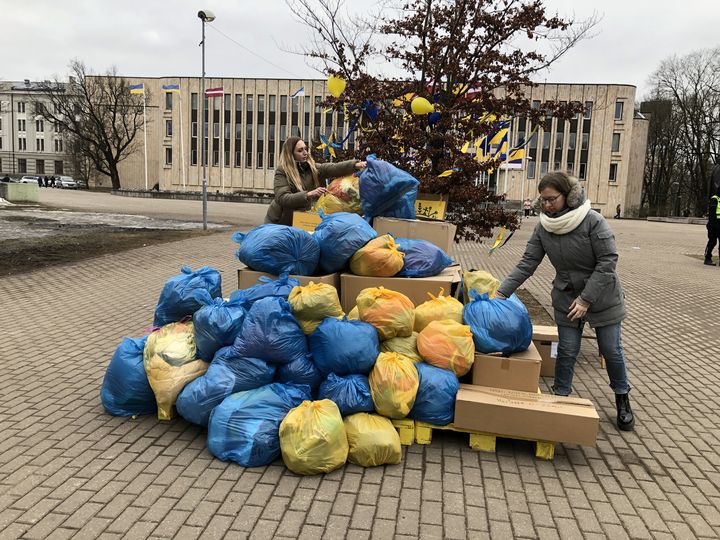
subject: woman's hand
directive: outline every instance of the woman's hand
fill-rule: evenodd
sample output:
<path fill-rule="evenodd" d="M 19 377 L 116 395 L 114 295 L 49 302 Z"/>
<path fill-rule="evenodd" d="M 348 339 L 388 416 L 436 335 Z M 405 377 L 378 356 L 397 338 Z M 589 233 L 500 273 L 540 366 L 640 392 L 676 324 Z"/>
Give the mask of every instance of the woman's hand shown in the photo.
<path fill-rule="evenodd" d="M 354 165 L 356 169 L 361 170 L 367 167 L 367 162 L 365 161 L 359 161 Z"/>
<path fill-rule="evenodd" d="M 327 189 L 323 187 L 318 187 L 313 190 L 308 192 L 307 193 L 306 195 L 308 199 L 313 199 L 318 198 L 322 195 L 326 193 L 327 193 Z"/>
<path fill-rule="evenodd" d="M 496 292 L 494 298 L 497 299 L 506 300 L 507 298 L 506 296 L 499 292 Z"/>
<path fill-rule="evenodd" d="M 572 302 L 568 315 L 568 320 L 572 321 L 584 318 L 590 305 L 579 297 Z"/>

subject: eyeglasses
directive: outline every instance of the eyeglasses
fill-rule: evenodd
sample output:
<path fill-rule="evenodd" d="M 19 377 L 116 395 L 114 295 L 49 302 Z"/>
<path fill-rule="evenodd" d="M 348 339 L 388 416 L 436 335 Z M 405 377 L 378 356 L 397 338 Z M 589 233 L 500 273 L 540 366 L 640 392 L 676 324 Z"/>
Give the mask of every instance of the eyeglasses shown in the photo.
<path fill-rule="evenodd" d="M 540 199 L 543 204 L 554 204 L 554 203 L 558 198 L 562 196 L 562 193 L 558 195 L 553 197 L 549 197 L 545 198 L 546 197 L 541 197 Z"/>

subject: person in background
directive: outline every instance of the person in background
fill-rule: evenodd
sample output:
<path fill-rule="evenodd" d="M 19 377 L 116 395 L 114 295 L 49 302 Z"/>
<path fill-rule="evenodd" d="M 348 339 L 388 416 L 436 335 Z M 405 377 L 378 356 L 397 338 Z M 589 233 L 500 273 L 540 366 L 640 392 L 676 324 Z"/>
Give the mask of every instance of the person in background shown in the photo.
<path fill-rule="evenodd" d="M 365 167 L 366 162 L 355 160 L 349 160 L 336 163 L 316 164 L 310 154 L 306 143 L 299 137 L 289 137 L 283 145 L 274 177 L 274 199 L 270 205 L 265 218 L 265 223 L 292 225 L 293 211 L 305 211 L 310 209 L 312 201 L 318 198 L 327 191 L 325 187 L 321 186 L 320 181 L 329 178 L 346 176 Z"/>
<path fill-rule="evenodd" d="M 619 203 L 616 208 L 616 212 L 614 216 L 614 219 L 620 219 L 621 217 L 621 206 Z"/>
<path fill-rule="evenodd" d="M 563 172 L 553 171 L 544 176 L 537 187 L 540 195 L 536 202 L 540 217 L 519 263 L 502 282 L 497 292 L 497 298 L 507 298 L 534 273 L 546 254 L 556 271 L 551 296 L 559 337 L 553 392 L 564 397 L 571 393 L 576 360 L 580 350 L 582 334 L 586 321 L 595 330 L 601 354 L 605 359 L 610 385 L 615 394 L 618 429 L 626 431 L 633 430 L 635 422 L 629 399 L 630 386 L 628 382 L 625 357 L 621 339 L 621 324 L 626 315 L 623 290 L 616 269 L 618 256 L 613 233 L 607 222 L 599 212 L 591 211 L 590 201 L 586 197 L 578 180 Z"/>
<path fill-rule="evenodd" d="M 708 205 L 708 221 L 706 226 L 708 237 L 708 242 L 706 246 L 704 265 L 713 265 L 712 254 L 716 244 L 720 244 L 720 185 L 717 186 L 715 194 L 710 199 Z M 717 265 L 720 265 L 720 257 Z M 720 246 L 719 248 L 719 257 L 720 255 Z"/>
<path fill-rule="evenodd" d="M 55 176 L 51 176 L 50 179 L 50 184 L 53 189 L 56 185 L 56 180 Z"/>
<path fill-rule="evenodd" d="M 524 200 L 523 206 L 524 210 L 524 217 L 528 218 L 531 214 L 532 208 L 532 203 L 529 197 Z"/>

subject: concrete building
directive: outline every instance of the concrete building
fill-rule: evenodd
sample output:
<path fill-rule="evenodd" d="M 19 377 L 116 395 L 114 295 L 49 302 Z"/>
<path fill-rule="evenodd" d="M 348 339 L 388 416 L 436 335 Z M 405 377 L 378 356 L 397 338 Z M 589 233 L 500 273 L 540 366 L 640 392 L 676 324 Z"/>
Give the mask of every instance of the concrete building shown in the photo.
<path fill-rule="evenodd" d="M 585 104 L 587 112 L 570 120 L 549 118 L 537 129 L 526 119 L 514 118 L 509 134 L 510 145 L 516 147 L 533 134 L 525 148 L 525 157 L 516 169 L 498 170 L 484 179 L 493 191 L 507 194 L 508 200 L 518 202 L 536 195 L 539 179 L 550 170 L 565 170 L 582 180 L 594 208 L 611 218 L 620 204 L 623 216 L 638 216 L 648 128 L 648 121 L 634 109 L 636 87 L 630 85 L 594 84 L 542 84 L 525 90 L 533 107 L 540 108 L 545 101 L 575 101 Z M 210 193 L 262 192 L 271 193 L 274 171 L 281 145 L 288 136 L 300 134 L 312 147 L 320 145 L 320 136 L 334 133 L 341 141 L 348 134 L 349 120 L 341 113 L 325 111 L 320 105 L 327 93 L 326 80 L 250 79 L 205 79 L 206 88 L 222 88 L 222 96 L 208 99 L 207 184 Z M 156 183 L 162 191 L 199 191 L 202 187 L 200 106 L 200 79 L 196 77 L 129 78 L 129 84 L 143 84 L 145 89 L 147 122 L 147 154 L 143 151 L 144 141 L 137 145 L 137 150 L 119 165 L 123 189 L 151 189 Z M 33 147 L 20 155 L 14 151 L 15 159 L 24 159 L 29 173 L 46 157 L 33 154 Z M 109 179 L 96 175 L 94 185 L 109 187 Z M 3 140 L 3 170 L 7 169 L 9 154 Z M 354 150 L 354 132 L 345 143 L 345 149 Z M 3 129 L 7 122 L 3 112 Z"/>
<path fill-rule="evenodd" d="M 36 83 L 27 80 L 20 82 L 0 82 L 0 173 L 17 176 L 25 174 L 40 175 L 69 175 L 73 173 L 72 163 L 62 134 L 57 126 L 51 125 L 36 114 L 33 104 L 36 99 L 42 100 L 42 92 Z"/>

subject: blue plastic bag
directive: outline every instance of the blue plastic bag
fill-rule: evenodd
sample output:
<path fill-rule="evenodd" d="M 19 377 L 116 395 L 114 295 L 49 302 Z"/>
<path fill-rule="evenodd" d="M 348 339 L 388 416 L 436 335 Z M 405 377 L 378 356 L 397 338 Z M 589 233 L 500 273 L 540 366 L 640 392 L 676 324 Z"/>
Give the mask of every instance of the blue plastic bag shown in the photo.
<path fill-rule="evenodd" d="M 233 346 L 226 346 L 217 351 L 207 371 L 204 375 L 189 382 L 182 390 L 178 396 L 176 406 L 178 413 L 187 421 L 207 427 L 211 411 L 229 395 L 238 392 L 258 388 L 272 382 L 277 368 L 257 358 L 246 358 L 239 356 Z"/>
<path fill-rule="evenodd" d="M 323 377 L 316 366 L 311 356 L 310 355 L 298 358 L 291 362 L 278 367 L 276 378 L 278 382 L 286 383 L 303 384 L 309 386 L 313 395 L 314 395 L 322 381 Z"/>
<path fill-rule="evenodd" d="M 289 411 L 311 397 L 308 386 L 277 383 L 272 383 L 259 388 L 232 394 L 212 410 L 208 427 L 207 444 L 208 450 L 215 456 L 224 461 L 231 460 L 245 467 L 256 467 L 270 464 L 280 456 L 279 426 Z"/>
<path fill-rule="evenodd" d="M 338 375 L 355 374 L 367 374 L 371 371 L 380 352 L 379 338 L 375 327 L 367 323 L 356 320 L 339 320 L 335 318 L 327 317 L 309 337 L 310 350 L 317 366 L 321 373 L 325 376 L 333 372 Z"/>
<path fill-rule="evenodd" d="M 416 219 L 416 204 L 418 192 L 418 187 L 416 186 L 408 192 L 392 207 L 383 212 L 383 217 L 390 217 L 406 219 Z"/>
<path fill-rule="evenodd" d="M 260 276 L 257 284 L 245 289 L 233 291 L 230 296 L 230 301 L 239 301 L 243 307 L 247 310 L 251 307 L 253 303 L 262 298 L 269 297 L 278 297 L 287 300 L 292 289 L 297 286 L 300 286 L 300 282 L 295 278 L 290 278 L 286 272 L 279 275 L 278 279 L 273 279 L 267 276 Z"/>
<path fill-rule="evenodd" d="M 453 423 L 456 397 L 459 389 L 459 382 L 456 375 L 451 371 L 430 365 L 424 362 L 415 363 L 419 379 L 419 384 L 415 401 L 408 417 L 417 420 L 441 426 Z"/>
<path fill-rule="evenodd" d="M 482 353 L 501 352 L 504 356 L 527 350 L 532 339 L 532 324 L 528 311 L 514 293 L 508 300 L 498 298 L 490 299 L 487 293 L 480 294 L 474 289 L 470 289 L 471 301 L 463 307 L 463 319 L 465 324 L 469 325 L 473 334 L 476 351 Z"/>
<path fill-rule="evenodd" d="M 417 278 L 435 276 L 453 263 L 453 259 L 446 254 L 445 251 L 430 242 L 424 240 L 403 238 L 395 238 L 398 248 L 404 254 L 403 267 L 397 275 L 404 277 Z"/>
<path fill-rule="evenodd" d="M 319 268 L 324 273 L 333 273 L 343 270 L 354 253 L 368 242 L 377 236 L 377 232 L 361 217 L 357 214 L 345 212 L 337 212 L 323 217 L 321 222 L 316 228 L 313 234 L 320 246 L 320 253 Z"/>
<path fill-rule="evenodd" d="M 235 339 L 241 330 L 246 311 L 242 306 L 240 301 L 234 300 L 226 301 L 220 297 L 214 299 L 204 290 L 195 291 L 195 299 L 204 306 L 193 314 L 193 324 L 197 358 L 208 361 L 212 360 L 216 352 L 222 347 L 233 344 Z"/>
<path fill-rule="evenodd" d="M 241 245 L 237 253 L 237 258 L 253 270 L 279 275 L 284 272 L 299 275 L 312 275 L 316 270 L 320 254 L 320 249 L 316 239 L 307 231 L 289 226 L 272 224 L 265 224 L 250 230 L 247 234 L 237 232 L 233 234 L 232 239 Z"/>
<path fill-rule="evenodd" d="M 361 205 L 365 218 L 369 220 L 377 216 L 385 216 L 388 212 L 392 213 L 396 208 L 408 204 L 402 200 L 406 195 L 419 187 L 419 181 L 409 174 L 386 161 L 376 159 L 374 155 L 369 155 L 366 160 L 367 166 L 359 174 L 359 186 L 361 201 Z"/>
<path fill-rule="evenodd" d="M 143 353 L 147 336 L 140 338 L 125 337 L 115 351 L 106 371 L 101 389 L 100 395 L 103 406 L 108 413 L 115 416 L 136 416 L 156 413 L 157 409 L 155 396 L 149 384 L 143 362 Z"/>
<path fill-rule="evenodd" d="M 222 297 L 221 288 L 221 274 L 213 268 L 205 266 L 194 271 L 188 266 L 183 266 L 180 274 L 169 279 L 163 287 L 156 308 L 154 318 L 154 326 L 160 327 L 173 322 L 178 322 L 187 316 L 191 316 L 203 306 L 195 298 L 194 293 L 198 290 L 206 290 L 212 298 Z"/>
<path fill-rule="evenodd" d="M 358 374 L 347 375 L 342 377 L 331 373 L 327 378 L 320 386 L 318 393 L 318 399 L 329 399 L 336 403 L 342 416 L 346 416 L 360 412 L 374 412 L 374 405 L 367 376 Z"/>
<path fill-rule="evenodd" d="M 255 302 L 247 313 L 240 333 L 233 344 L 241 356 L 259 358 L 273 364 L 287 364 L 296 359 L 308 355 L 307 341 L 304 333 L 293 315 L 291 306 L 286 300 L 276 297 L 266 297 Z"/>

